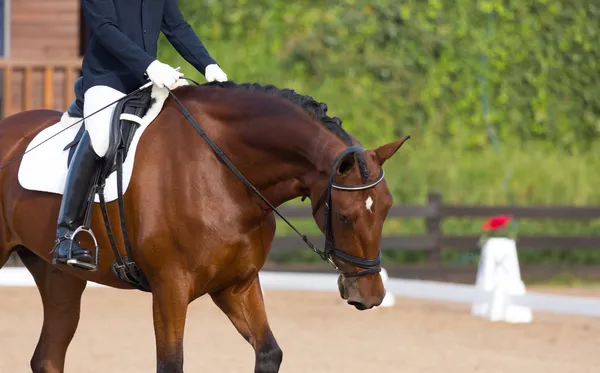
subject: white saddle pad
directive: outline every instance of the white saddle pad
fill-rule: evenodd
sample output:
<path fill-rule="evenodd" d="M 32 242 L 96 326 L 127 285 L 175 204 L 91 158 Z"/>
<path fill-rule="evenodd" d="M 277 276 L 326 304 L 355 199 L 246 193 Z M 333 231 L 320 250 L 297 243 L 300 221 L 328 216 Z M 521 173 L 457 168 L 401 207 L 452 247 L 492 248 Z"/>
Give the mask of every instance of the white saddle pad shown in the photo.
<path fill-rule="evenodd" d="M 21 186 L 27 190 L 46 192 L 63 195 L 68 168 L 67 164 L 69 150 L 62 149 L 73 140 L 83 123 L 83 122 L 72 125 L 82 118 L 70 117 L 66 111 L 59 122 L 43 130 L 34 137 L 27 148 L 27 153 L 22 159 L 18 174 L 18 179 Z M 166 89 L 152 86 L 152 96 L 155 101 L 140 122 L 140 126 L 136 131 L 128 152 L 127 157 L 123 164 L 123 193 L 125 194 L 131 178 L 137 146 L 144 131 L 159 114 L 169 93 Z M 106 180 L 104 195 L 106 202 L 115 201 L 117 197 L 116 170 Z M 188 85 L 186 80 L 180 79 L 176 86 Z M 99 203 L 99 196 L 95 195 L 95 202 Z M 43 142 L 44 143 L 29 152 L 34 147 Z"/>

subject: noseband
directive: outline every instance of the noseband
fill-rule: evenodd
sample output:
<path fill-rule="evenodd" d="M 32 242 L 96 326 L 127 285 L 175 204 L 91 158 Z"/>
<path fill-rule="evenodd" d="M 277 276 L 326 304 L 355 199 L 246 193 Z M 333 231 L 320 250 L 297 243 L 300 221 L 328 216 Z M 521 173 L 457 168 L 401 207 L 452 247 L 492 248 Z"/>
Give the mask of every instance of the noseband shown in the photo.
<path fill-rule="evenodd" d="M 352 186 L 340 185 L 333 182 L 333 180 L 339 161 L 347 155 L 365 149 L 360 146 L 352 146 L 347 148 L 336 157 L 331 167 L 327 187 L 315 205 L 312 212 L 314 216 L 324 201 L 324 232 L 326 240 L 324 251 L 314 250 L 320 255 L 322 259 L 327 261 L 335 270 L 339 270 L 333 259 L 336 257 L 347 263 L 363 269 L 364 270 L 352 273 L 344 273 L 344 277 L 357 277 L 369 274 L 377 273 L 381 271 L 381 263 L 382 253 L 381 248 L 379 248 L 377 257 L 372 259 L 356 257 L 336 248 L 335 241 L 335 237 L 332 228 L 332 215 L 331 211 L 332 203 L 332 189 L 343 191 L 359 191 L 368 189 L 373 187 L 383 180 L 384 176 L 384 170 L 380 167 L 380 174 L 374 181 L 360 185 Z"/>

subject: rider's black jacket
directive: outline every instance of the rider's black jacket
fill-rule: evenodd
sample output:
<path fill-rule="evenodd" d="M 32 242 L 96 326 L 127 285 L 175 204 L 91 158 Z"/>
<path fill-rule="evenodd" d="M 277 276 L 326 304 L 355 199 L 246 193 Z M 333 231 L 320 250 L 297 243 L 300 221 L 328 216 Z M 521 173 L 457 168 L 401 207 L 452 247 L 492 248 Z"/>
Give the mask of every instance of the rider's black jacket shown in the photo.
<path fill-rule="evenodd" d="M 207 65 L 216 63 L 189 24 L 184 18 L 179 10 L 177 0 L 82 0 L 83 9 L 89 32 L 89 43 L 84 56 L 82 68 L 83 76 L 83 92 L 94 85 L 107 85 L 124 93 L 128 93 L 148 82 L 145 72 L 149 64 L 156 59 L 158 39 L 161 31 L 182 57 L 203 74 Z"/>

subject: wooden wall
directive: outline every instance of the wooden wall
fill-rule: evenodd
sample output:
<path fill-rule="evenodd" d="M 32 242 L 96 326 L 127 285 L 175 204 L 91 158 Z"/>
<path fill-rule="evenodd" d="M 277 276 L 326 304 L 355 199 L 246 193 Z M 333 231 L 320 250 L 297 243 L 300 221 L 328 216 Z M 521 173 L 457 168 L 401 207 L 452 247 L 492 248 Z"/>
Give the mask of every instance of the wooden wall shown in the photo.
<path fill-rule="evenodd" d="M 73 99 L 73 83 L 79 75 L 79 71 L 73 68 L 80 58 L 80 19 L 81 9 L 80 0 L 11 0 L 10 41 L 10 53 L 8 59 L 13 62 L 9 72 L 3 75 L 11 81 L 4 82 L 4 91 L 2 117 L 26 110 L 38 108 L 47 108 L 64 111 Z M 72 66 L 67 70 L 56 66 L 51 73 L 39 62 L 55 65 L 64 61 L 65 65 Z M 44 95 L 44 86 L 46 92 L 51 92 Z"/>
<path fill-rule="evenodd" d="M 11 48 L 10 52 L 11 58 L 25 59 L 38 58 L 52 59 L 73 58 L 79 56 L 79 32 L 80 0 L 11 0 Z"/>

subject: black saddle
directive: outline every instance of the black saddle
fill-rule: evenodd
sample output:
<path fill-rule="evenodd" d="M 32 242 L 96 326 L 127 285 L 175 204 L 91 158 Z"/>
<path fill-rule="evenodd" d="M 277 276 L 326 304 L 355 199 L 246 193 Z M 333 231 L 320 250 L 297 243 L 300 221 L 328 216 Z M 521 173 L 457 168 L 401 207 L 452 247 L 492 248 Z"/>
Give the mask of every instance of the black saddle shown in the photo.
<path fill-rule="evenodd" d="M 138 289 L 147 292 L 151 291 L 149 284 L 145 276 L 139 269 L 134 261 L 125 221 L 125 211 L 123 199 L 122 167 L 135 134 L 140 126 L 136 119 L 145 115 L 155 100 L 151 96 L 151 87 L 140 90 L 124 98 L 117 103 L 110 124 L 110 135 L 109 148 L 105 156 L 99 172 L 96 176 L 95 188 L 100 198 L 100 205 L 108 236 L 115 258 L 112 264 L 113 273 L 120 279 Z M 117 247 L 110 223 L 103 192 L 106 180 L 113 171 L 117 171 L 117 189 L 120 220 L 124 243 L 127 254 L 126 256 L 121 255 Z M 74 88 L 76 99 L 68 106 L 68 114 L 73 117 L 83 118 L 84 94 L 82 87 L 82 77 L 76 81 Z M 75 137 L 63 150 L 69 150 L 68 161 L 69 166 L 76 147 L 86 130 L 83 124 Z M 89 230 L 91 222 L 91 208 L 88 207 L 84 224 Z M 95 192 L 90 198 L 89 207 L 93 203 Z M 129 114 L 128 118 L 121 119 L 122 114 Z"/>
<path fill-rule="evenodd" d="M 143 117 L 154 102 L 151 96 L 151 89 L 148 88 L 137 92 L 121 100 L 116 106 L 110 124 L 110 138 L 108 151 L 104 158 L 104 164 L 102 168 L 102 176 L 107 177 L 116 170 L 116 158 L 117 152 L 122 151 L 123 161 L 126 159 L 131 143 L 140 124 L 135 121 L 124 119 L 120 119 L 121 115 L 125 113 L 139 118 Z M 76 80 L 74 87 L 75 99 L 69 106 L 67 111 L 70 116 L 79 118 L 83 118 L 84 94 L 82 87 L 83 78 L 81 77 Z M 85 130 L 85 126 L 82 124 L 74 139 L 62 150 L 69 150 L 68 161 L 69 166 L 75 150 Z"/>

